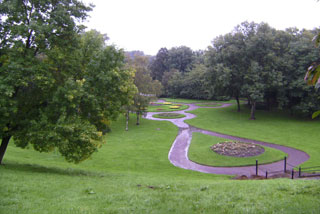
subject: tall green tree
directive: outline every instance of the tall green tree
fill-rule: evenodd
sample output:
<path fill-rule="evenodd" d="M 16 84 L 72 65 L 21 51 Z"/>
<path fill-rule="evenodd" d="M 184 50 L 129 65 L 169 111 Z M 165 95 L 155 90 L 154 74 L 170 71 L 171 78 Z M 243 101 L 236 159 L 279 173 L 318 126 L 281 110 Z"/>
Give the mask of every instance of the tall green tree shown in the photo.
<path fill-rule="evenodd" d="M 162 77 L 166 71 L 167 72 L 168 72 L 170 68 L 169 65 L 169 53 L 167 49 L 168 48 L 161 48 L 158 52 L 154 59 L 151 63 L 150 65 L 151 75 L 154 80 L 162 81 Z"/>
<path fill-rule="evenodd" d="M 162 87 L 161 83 L 157 80 L 152 80 L 151 73 L 149 69 L 149 57 L 145 56 L 138 55 L 130 56 L 127 55 L 127 62 L 129 67 L 135 71 L 134 83 L 137 88 L 137 92 L 134 97 L 134 101 L 129 110 L 136 112 L 137 120 L 136 124 L 139 125 L 140 123 L 140 119 L 141 115 L 145 112 L 148 106 L 151 99 L 156 99 L 162 92 Z"/>
<path fill-rule="evenodd" d="M 127 104 L 134 95 L 130 93 L 135 87 L 133 83 L 133 73 L 123 68 L 124 54 L 111 46 L 105 46 L 103 36 L 96 32 L 83 33 L 84 26 L 77 24 L 85 19 L 92 8 L 76 0 L 4 0 L 0 3 L 1 27 L 0 38 L 0 48 L 1 52 L 0 61 L 0 136 L 2 140 L 0 148 L 0 163 L 1 163 L 10 139 L 14 138 L 16 146 L 24 148 L 31 144 L 35 150 L 42 152 L 49 152 L 57 149 L 67 161 L 78 163 L 90 157 L 103 143 L 101 136 L 108 130 L 108 122 L 116 118 L 120 111 L 120 107 Z M 98 43 L 94 45 L 89 44 L 93 41 Z"/>
<path fill-rule="evenodd" d="M 183 73 L 188 72 L 192 69 L 195 59 L 196 59 L 195 56 L 194 52 L 188 47 L 184 46 L 179 46 L 181 47 L 174 47 L 169 50 L 169 60 L 168 62 L 170 69 L 175 69 Z"/>
<path fill-rule="evenodd" d="M 219 87 L 223 86 L 223 89 L 215 87 L 216 91 L 224 91 L 225 96 L 233 97 L 237 100 L 238 111 L 240 111 L 240 102 L 241 90 L 244 83 L 244 73 L 248 70 L 250 62 L 247 51 L 247 42 L 252 34 L 254 35 L 256 28 L 256 23 L 251 23 L 245 22 L 236 27 L 233 32 L 222 36 L 217 37 L 213 42 L 213 46 L 208 49 L 207 54 L 207 64 L 211 72 L 220 71 L 221 64 L 229 73 L 220 73 L 220 75 L 225 76 L 225 80 L 224 84 L 217 82 L 221 78 L 217 78 L 212 79 L 214 85 L 219 86 Z M 218 64 L 220 65 L 219 70 L 216 69 Z M 212 76 L 216 77 L 216 73 Z"/>

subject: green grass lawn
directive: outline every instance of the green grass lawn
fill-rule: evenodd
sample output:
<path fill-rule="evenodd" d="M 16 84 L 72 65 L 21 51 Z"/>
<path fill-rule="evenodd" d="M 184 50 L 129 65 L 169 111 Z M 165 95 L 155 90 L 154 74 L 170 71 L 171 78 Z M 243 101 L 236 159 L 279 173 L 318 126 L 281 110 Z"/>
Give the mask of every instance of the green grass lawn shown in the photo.
<path fill-rule="evenodd" d="M 162 99 L 166 101 L 166 102 L 181 103 L 188 103 L 186 104 L 197 103 L 211 102 L 213 101 L 204 100 L 188 99 L 176 98 L 178 99 L 172 98 L 160 98 Z"/>
<path fill-rule="evenodd" d="M 307 162 L 301 165 L 306 167 L 309 166 L 320 165 L 320 155 L 319 157 L 320 147 L 319 139 L 320 137 L 320 124 L 319 120 L 304 119 L 290 116 L 289 114 L 277 111 L 268 112 L 264 111 L 257 111 L 256 116 L 257 120 L 250 120 L 248 119 L 250 115 L 249 111 L 246 107 L 242 106 L 242 110 L 239 114 L 236 110 L 236 106 L 230 106 L 232 107 L 217 109 L 198 109 L 191 112 L 197 115 L 197 118 L 185 121 L 189 124 L 201 128 L 226 134 L 278 144 L 293 147 L 299 149 L 308 153 L 311 157 Z"/>
<path fill-rule="evenodd" d="M 287 154 L 281 151 L 267 147 L 264 147 L 265 151 L 262 155 L 255 156 L 243 158 L 220 155 L 212 150 L 210 147 L 215 144 L 226 141 L 230 141 L 230 140 L 212 136 L 206 135 L 200 133 L 194 132 L 188 154 L 190 160 L 202 164 L 212 166 L 242 166 L 255 165 L 257 159 L 260 164 L 274 162 L 283 159 Z"/>
<path fill-rule="evenodd" d="M 159 113 L 161 114 L 157 114 L 153 115 L 154 118 L 169 119 L 174 119 L 187 117 L 183 114 L 173 113 Z"/>
<path fill-rule="evenodd" d="M 195 103 L 195 104 L 200 103 L 198 104 L 203 103 L 209 103 L 213 104 L 218 103 L 225 103 L 236 104 L 236 100 L 222 101 L 205 100 L 189 99 L 175 98 L 177 99 L 173 98 L 160 98 L 166 101 L 167 102 L 180 103 L 184 103 L 188 104 Z M 247 101 L 240 100 L 241 103 L 243 103 Z M 200 104 L 199 106 L 201 106 Z M 206 106 L 205 104 L 204 106 Z"/>
<path fill-rule="evenodd" d="M 136 213 L 140 214 L 149 213 L 255 213 L 318 213 L 320 209 L 320 181 L 282 179 L 258 181 L 244 181 L 230 180 L 230 176 L 213 175 L 186 170 L 175 167 L 168 160 L 168 152 L 179 130 L 169 122 L 141 120 L 141 125 L 135 126 L 135 120 L 130 120 L 129 132 L 124 131 L 125 123 L 124 117 L 112 124 L 112 132 L 106 136 L 106 142 L 103 146 L 91 159 L 77 165 L 65 162 L 57 153 L 42 153 L 36 152 L 31 149 L 19 149 L 10 143 L 2 165 L 0 167 L 0 214 L 59 214 Z"/>
<path fill-rule="evenodd" d="M 156 103 L 160 105 L 149 105 L 147 109 L 147 112 L 165 112 L 178 111 L 187 109 L 190 107 L 187 105 L 181 105 L 180 108 L 175 109 L 169 108 L 172 106 L 177 106 L 173 104 L 171 105 L 166 105 L 159 103 Z"/>
<path fill-rule="evenodd" d="M 205 107 L 217 107 L 222 106 L 222 104 L 214 103 L 199 103 L 201 104 L 196 104 L 196 106 Z"/>

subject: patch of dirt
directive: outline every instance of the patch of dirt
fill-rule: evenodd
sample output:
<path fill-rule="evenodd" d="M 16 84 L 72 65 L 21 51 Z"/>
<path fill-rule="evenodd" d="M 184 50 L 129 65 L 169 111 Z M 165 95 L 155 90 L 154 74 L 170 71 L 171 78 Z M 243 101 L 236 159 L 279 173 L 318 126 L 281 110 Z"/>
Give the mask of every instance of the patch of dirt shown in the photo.
<path fill-rule="evenodd" d="M 237 142 L 222 142 L 212 146 L 211 149 L 215 152 L 221 155 L 223 155 L 235 157 L 247 157 L 256 156 L 261 154 L 264 152 L 264 148 L 256 144 L 251 143 Z"/>

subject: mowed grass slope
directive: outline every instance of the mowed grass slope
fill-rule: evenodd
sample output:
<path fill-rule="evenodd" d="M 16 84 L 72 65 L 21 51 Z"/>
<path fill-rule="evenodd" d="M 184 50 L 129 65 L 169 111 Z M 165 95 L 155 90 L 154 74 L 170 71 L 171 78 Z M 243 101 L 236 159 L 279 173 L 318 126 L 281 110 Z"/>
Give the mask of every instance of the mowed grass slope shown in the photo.
<path fill-rule="evenodd" d="M 212 175 L 182 169 L 172 166 L 168 160 L 168 152 L 178 131 L 171 123 L 165 122 L 142 120 L 140 126 L 135 126 L 135 120 L 131 119 L 128 133 L 124 131 L 126 121 L 122 118 L 112 125 L 113 129 L 106 138 L 106 143 L 91 159 L 77 165 L 67 163 L 56 153 L 49 154 L 36 152 L 31 149 L 25 150 L 14 147 L 11 142 L 4 160 L 4 165 L 0 166 L 0 214 L 57 214 L 136 213 L 265 213 L 318 213 L 320 209 L 320 181 L 291 180 L 287 179 L 260 181 L 240 181 L 230 180 L 230 176 Z"/>
<path fill-rule="evenodd" d="M 320 137 L 320 120 L 315 120 L 293 117 L 283 112 L 275 111 L 256 111 L 256 120 L 249 120 L 250 113 L 248 108 L 243 105 L 240 113 L 236 111 L 236 105 L 227 108 L 211 109 L 198 109 L 190 112 L 197 115 L 197 118 L 185 121 L 189 124 L 201 128 L 226 134 L 278 144 L 296 148 L 306 152 L 311 156 L 308 162 L 301 165 L 306 167 L 309 166 L 320 165 L 320 145 L 319 141 Z"/>

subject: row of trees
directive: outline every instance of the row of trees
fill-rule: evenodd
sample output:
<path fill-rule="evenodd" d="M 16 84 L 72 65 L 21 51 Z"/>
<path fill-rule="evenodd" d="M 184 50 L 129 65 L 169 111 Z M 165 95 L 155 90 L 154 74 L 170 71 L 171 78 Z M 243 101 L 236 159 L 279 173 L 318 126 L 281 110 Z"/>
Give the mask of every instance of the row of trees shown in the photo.
<path fill-rule="evenodd" d="M 211 46 L 204 52 L 194 52 L 186 47 L 174 48 L 169 50 L 161 49 L 150 66 L 154 78 L 162 81 L 165 96 L 204 99 L 213 99 L 217 100 L 235 98 L 238 102 L 238 111 L 240 111 L 239 98 L 246 98 L 251 106 L 251 119 L 255 119 L 254 113 L 257 106 L 265 109 L 278 108 L 285 108 L 295 112 L 302 112 L 309 115 L 320 107 L 320 96 L 313 88 L 305 84 L 303 78 L 307 69 L 311 63 L 319 61 L 320 57 L 319 48 L 315 48 L 312 38 L 318 34 L 317 30 L 300 30 L 293 28 L 285 30 L 277 30 L 264 23 L 253 23 L 245 22 L 235 27 L 232 32 L 214 39 Z"/>

